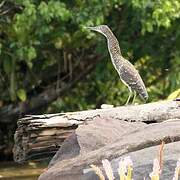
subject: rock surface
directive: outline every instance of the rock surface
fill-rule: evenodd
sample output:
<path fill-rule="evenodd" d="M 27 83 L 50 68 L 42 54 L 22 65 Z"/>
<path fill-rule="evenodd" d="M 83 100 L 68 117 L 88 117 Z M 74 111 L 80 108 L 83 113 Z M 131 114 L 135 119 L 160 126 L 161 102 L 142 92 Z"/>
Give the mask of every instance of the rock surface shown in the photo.
<path fill-rule="evenodd" d="M 98 117 L 91 121 L 87 122 L 86 125 L 80 125 L 73 134 L 66 139 L 59 150 L 57 152 L 55 156 L 54 156 L 49 164 L 49 168 L 50 167 L 58 162 L 63 160 L 72 158 L 80 154 L 88 153 L 88 152 L 99 149 L 99 148 L 116 141 L 120 137 L 135 131 L 140 128 L 147 126 L 145 123 L 139 122 L 130 123 L 125 121 L 118 121 L 114 119 L 102 119 Z"/>
<path fill-rule="evenodd" d="M 125 155 L 118 158 L 112 160 L 111 163 L 115 178 L 118 180 L 119 176 L 117 171 L 119 162 L 122 157 L 130 156 L 133 162 L 133 179 L 136 180 L 140 180 L 144 178 L 144 176 L 146 180 L 150 179 L 149 175 L 152 171 L 153 165 L 153 161 L 158 155 L 159 146 L 153 146 L 155 147 L 146 148 L 135 152 L 129 153 Z M 173 178 L 175 169 L 177 161 L 180 157 L 180 142 L 173 142 L 175 143 L 166 144 L 165 146 L 163 160 L 163 169 L 161 177 L 161 179 L 166 180 L 174 179 Z M 89 172 L 85 173 L 81 176 L 78 177 L 84 180 L 99 180 L 97 176 L 95 175 L 93 171 L 89 171 L 91 172 Z M 83 171 L 86 172 L 86 170 Z"/>
<path fill-rule="evenodd" d="M 134 179 L 136 180 L 143 179 L 143 177 L 148 177 L 149 173 L 152 171 L 153 159 L 157 157 L 159 145 L 163 139 L 166 143 L 164 153 L 164 164 L 163 179 L 172 179 L 177 160 L 180 156 L 180 120 L 176 119 L 165 122 L 147 125 L 143 123 L 137 123 L 97 118 L 92 121 L 88 122 L 87 125 L 79 126 L 74 136 L 67 140 L 57 153 L 55 157 L 51 162 L 48 170 L 39 177 L 39 180 L 46 180 L 55 179 L 67 180 L 71 179 L 76 180 L 83 179 L 87 180 L 98 179 L 96 175 L 92 171 L 88 172 L 91 163 L 101 167 L 101 160 L 106 158 L 112 162 L 114 172 L 117 180 L 118 179 L 117 170 L 119 158 L 123 156 L 131 156 L 134 163 L 133 167 L 134 169 Z"/>

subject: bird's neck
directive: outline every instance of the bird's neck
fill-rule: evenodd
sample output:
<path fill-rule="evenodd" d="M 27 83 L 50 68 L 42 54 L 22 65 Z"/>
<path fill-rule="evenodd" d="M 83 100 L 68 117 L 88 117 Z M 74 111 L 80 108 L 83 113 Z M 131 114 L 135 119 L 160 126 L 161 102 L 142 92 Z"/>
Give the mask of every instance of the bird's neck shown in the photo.
<path fill-rule="evenodd" d="M 114 34 L 113 35 L 112 31 L 109 31 L 106 35 L 108 45 L 108 49 L 111 56 L 112 57 L 122 56 L 121 55 L 121 53 L 118 41 Z"/>
<path fill-rule="evenodd" d="M 114 34 L 111 31 L 107 33 L 106 36 L 107 40 L 108 48 L 110 55 L 112 63 L 117 71 L 119 72 L 119 70 L 123 65 L 123 60 L 124 58 L 122 57 L 118 41 Z"/>

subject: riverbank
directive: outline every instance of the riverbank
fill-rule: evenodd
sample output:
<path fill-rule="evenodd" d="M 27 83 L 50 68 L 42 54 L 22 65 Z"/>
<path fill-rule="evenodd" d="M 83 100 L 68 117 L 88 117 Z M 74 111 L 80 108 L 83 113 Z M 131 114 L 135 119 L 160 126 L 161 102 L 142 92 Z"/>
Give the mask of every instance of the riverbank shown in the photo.
<path fill-rule="evenodd" d="M 44 171 L 44 168 L 48 165 L 40 163 L 42 164 L 32 162 L 24 164 L 18 164 L 12 161 L 8 161 L 4 162 L 0 162 L 0 179 L 7 180 L 21 180 L 19 179 L 28 180 L 36 180 L 40 174 Z"/>

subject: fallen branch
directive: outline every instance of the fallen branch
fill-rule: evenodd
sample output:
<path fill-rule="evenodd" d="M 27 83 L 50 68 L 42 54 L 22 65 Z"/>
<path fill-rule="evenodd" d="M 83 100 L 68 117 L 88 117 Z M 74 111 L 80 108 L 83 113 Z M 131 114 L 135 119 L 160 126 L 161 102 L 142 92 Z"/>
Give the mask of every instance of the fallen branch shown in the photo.
<path fill-rule="evenodd" d="M 18 121 L 18 127 L 15 134 L 14 159 L 18 162 L 22 162 L 31 159 L 40 159 L 48 157 L 54 154 L 59 148 L 64 140 L 77 128 L 79 124 L 82 124 L 86 122 L 92 120 L 97 117 L 103 118 L 114 119 L 131 122 L 144 122 L 148 123 L 165 121 L 171 119 L 180 119 L 180 105 L 178 101 L 164 101 L 134 106 L 125 106 L 106 109 L 86 110 L 88 111 L 72 112 L 55 114 L 41 115 L 36 115 L 28 116 Z"/>

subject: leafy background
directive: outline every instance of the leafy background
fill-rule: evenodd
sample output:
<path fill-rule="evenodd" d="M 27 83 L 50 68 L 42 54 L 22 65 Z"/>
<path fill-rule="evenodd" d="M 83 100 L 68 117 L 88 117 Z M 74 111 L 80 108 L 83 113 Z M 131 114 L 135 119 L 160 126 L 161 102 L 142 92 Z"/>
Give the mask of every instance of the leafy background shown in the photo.
<path fill-rule="evenodd" d="M 12 140 L 17 118 L 27 112 L 36 113 L 46 112 L 47 113 L 67 111 L 73 111 L 100 107 L 101 104 L 106 103 L 116 105 L 123 105 L 128 97 L 128 90 L 121 82 L 111 63 L 104 37 L 99 34 L 88 31 L 84 26 L 92 26 L 102 24 L 107 24 L 118 38 L 123 56 L 132 62 L 139 71 L 146 85 L 149 95 L 149 102 L 166 99 L 169 95 L 180 87 L 180 0 L 161 0 L 157 1 L 143 0 L 72 0 L 65 1 L 51 0 L 1 0 L 0 3 L 0 110 L 0 134 L 2 134 L 0 141 L 0 146 L 5 144 L 5 147 L 1 151 L 2 156 L 9 146 L 12 147 L 13 142 Z M 38 96 L 50 89 L 54 89 L 57 96 L 50 98 L 50 94 L 46 94 L 46 101 L 37 106 L 39 101 Z M 82 73 L 83 71 L 84 75 L 72 84 L 73 78 Z M 15 112 L 16 107 L 20 107 L 18 113 L 11 114 L 11 116 L 6 116 L 11 112 Z M 25 111 L 30 105 L 35 109 Z M 66 89 L 59 92 L 58 90 L 66 86 Z M 91 64 L 93 68 L 89 72 L 88 68 Z M 6 118 L 14 120 L 2 120 Z M 32 102 L 33 98 L 38 100 Z M 141 102 L 138 98 L 136 102 Z M 177 96 L 177 92 L 173 97 Z"/>

